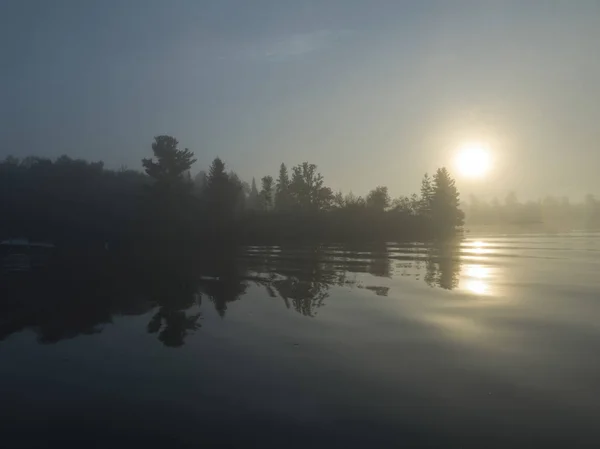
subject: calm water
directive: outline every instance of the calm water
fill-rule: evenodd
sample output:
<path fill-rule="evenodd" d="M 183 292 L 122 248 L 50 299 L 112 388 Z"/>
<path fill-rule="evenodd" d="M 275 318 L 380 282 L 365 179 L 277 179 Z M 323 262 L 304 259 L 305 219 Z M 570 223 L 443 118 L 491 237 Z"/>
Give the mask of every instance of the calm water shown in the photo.
<path fill-rule="evenodd" d="M 220 257 L 192 279 L 160 279 L 154 288 L 126 287 L 107 296 L 92 285 L 62 293 L 42 288 L 3 298 L 0 325 L 0 447 L 264 447 L 441 447 L 445 448 L 568 447 L 600 447 L 600 382 L 600 235 L 571 234 L 559 236 L 515 236 L 469 239 L 457 246 L 389 245 L 346 247 L 250 247 L 233 257 Z"/>

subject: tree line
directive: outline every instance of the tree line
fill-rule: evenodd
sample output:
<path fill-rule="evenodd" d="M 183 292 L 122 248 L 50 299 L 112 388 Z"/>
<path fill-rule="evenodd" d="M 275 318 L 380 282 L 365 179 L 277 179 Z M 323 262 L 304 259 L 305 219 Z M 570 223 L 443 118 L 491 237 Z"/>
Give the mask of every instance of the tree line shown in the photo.
<path fill-rule="evenodd" d="M 154 138 L 151 157 L 142 159 L 143 172 L 128 169 L 110 170 L 105 168 L 102 162 L 88 162 L 63 156 L 55 160 L 36 157 L 20 159 L 10 156 L 0 163 L 0 205 L 4 212 L 0 218 L 0 236 L 71 241 L 100 241 L 115 245 L 139 241 L 141 245 L 178 242 L 182 245 L 219 238 L 244 243 L 284 240 L 426 240 L 454 235 L 463 225 L 464 215 L 460 208 L 460 197 L 454 181 L 445 168 L 440 168 L 432 177 L 424 176 L 419 194 L 391 199 L 386 186 L 376 186 L 365 197 L 331 191 L 315 164 L 304 162 L 289 168 L 282 162 L 277 177 L 266 175 L 258 181 L 244 182 L 219 158 L 215 158 L 207 172 L 201 171 L 192 177 L 191 170 L 196 160 L 192 151 L 179 148 L 179 142 L 174 137 L 163 135 Z"/>
<path fill-rule="evenodd" d="M 503 201 L 495 198 L 489 201 L 473 195 L 464 205 L 467 215 L 467 225 L 471 227 L 486 226 L 536 228 L 551 231 L 570 230 L 574 229 L 589 230 L 600 229 L 600 200 L 591 194 L 585 195 L 582 201 L 573 202 L 567 197 L 560 198 L 549 196 L 536 200 L 520 201 L 515 192 L 509 192 Z"/>

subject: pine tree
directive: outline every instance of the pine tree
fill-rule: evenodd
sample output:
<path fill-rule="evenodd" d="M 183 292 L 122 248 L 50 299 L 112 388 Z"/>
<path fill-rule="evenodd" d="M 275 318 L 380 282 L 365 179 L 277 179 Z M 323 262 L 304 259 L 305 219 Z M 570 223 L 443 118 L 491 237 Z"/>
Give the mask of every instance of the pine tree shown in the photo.
<path fill-rule="evenodd" d="M 433 192 L 431 204 L 431 219 L 434 230 L 438 236 L 443 237 L 448 236 L 454 233 L 464 225 L 464 212 L 459 208 L 460 204 L 459 193 L 455 185 L 455 181 L 450 175 L 446 168 L 438 169 L 433 179 Z"/>
<path fill-rule="evenodd" d="M 198 195 L 202 194 L 202 193 L 207 186 L 207 176 L 205 172 L 201 171 L 196 174 L 196 175 L 193 180 L 194 188 L 195 193 Z"/>
<path fill-rule="evenodd" d="M 215 158 L 209 170 L 205 192 L 205 197 L 212 213 L 219 218 L 231 217 L 237 210 L 242 190 L 240 180 L 233 174 L 228 174 L 225 169 L 225 165 L 220 158 Z"/>
<path fill-rule="evenodd" d="M 278 180 L 277 180 L 275 192 L 275 208 L 278 210 L 287 210 L 291 207 L 290 190 L 290 182 L 286 165 L 283 162 L 280 167 Z"/>
<path fill-rule="evenodd" d="M 422 180 L 421 187 L 421 195 L 418 207 L 418 212 L 422 217 L 430 218 L 431 214 L 431 210 L 433 197 L 433 188 L 431 179 L 426 172 Z"/>
<path fill-rule="evenodd" d="M 259 194 L 254 176 L 252 179 L 250 192 L 248 197 L 247 204 L 248 208 L 253 209 L 259 209 L 260 207 L 260 201 Z"/>
<path fill-rule="evenodd" d="M 185 175 L 197 160 L 193 158 L 195 154 L 187 149 L 179 150 L 178 147 L 179 142 L 174 137 L 166 135 L 155 136 L 152 148 L 156 161 L 151 158 L 145 158 L 141 160 L 147 174 L 155 180 L 160 189 L 171 190 L 176 187 L 191 188 L 191 184 L 186 182 Z"/>
<path fill-rule="evenodd" d="M 225 165 L 221 159 L 217 157 L 213 161 L 211 165 L 209 170 L 209 174 L 207 180 L 207 187 L 209 190 L 213 190 L 223 184 L 227 179 L 227 174 L 225 170 Z"/>

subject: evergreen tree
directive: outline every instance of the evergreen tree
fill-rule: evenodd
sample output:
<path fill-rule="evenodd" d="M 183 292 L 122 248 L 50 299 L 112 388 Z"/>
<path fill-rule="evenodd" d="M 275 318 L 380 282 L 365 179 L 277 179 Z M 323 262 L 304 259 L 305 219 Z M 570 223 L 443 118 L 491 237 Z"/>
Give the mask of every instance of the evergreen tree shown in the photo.
<path fill-rule="evenodd" d="M 227 174 L 225 170 L 225 165 L 221 159 L 217 157 L 213 161 L 211 165 L 209 170 L 209 174 L 207 180 L 207 187 L 209 191 L 213 191 L 223 185 L 227 180 Z"/>
<path fill-rule="evenodd" d="M 418 206 L 418 212 L 422 217 L 430 218 L 431 214 L 431 210 L 434 192 L 433 189 L 432 181 L 427 172 L 422 179 L 421 188 L 421 195 Z"/>
<path fill-rule="evenodd" d="M 455 185 L 455 181 L 450 175 L 446 168 L 439 168 L 433 178 L 433 194 L 431 204 L 431 217 L 433 228 L 437 236 L 443 237 L 448 236 L 454 233 L 464 225 L 464 212 L 459 208 L 460 204 L 459 193 Z"/>
<path fill-rule="evenodd" d="M 191 188 L 191 183 L 186 182 L 185 174 L 191 167 L 196 160 L 193 153 L 187 149 L 182 150 L 178 149 L 178 141 L 174 137 L 166 135 L 161 135 L 154 138 L 154 142 L 152 148 L 156 161 L 149 157 L 141 160 L 147 174 L 156 180 L 157 185 L 162 189 L 171 190 L 176 187 L 186 187 Z"/>
<path fill-rule="evenodd" d="M 280 167 L 278 180 L 277 180 L 275 192 L 275 208 L 278 210 L 289 210 L 291 206 L 290 189 L 290 182 L 286 165 L 283 162 Z"/>
<path fill-rule="evenodd" d="M 231 171 L 228 175 L 229 198 L 230 206 L 229 206 L 235 215 L 237 216 L 241 215 L 246 207 L 246 195 L 244 185 L 244 183 L 235 172 Z"/>
<path fill-rule="evenodd" d="M 234 173 L 228 174 L 225 170 L 225 165 L 220 158 L 215 158 L 210 168 L 205 193 L 210 210 L 220 219 L 233 216 L 239 209 L 243 201 L 242 185 L 238 177 Z"/>
<path fill-rule="evenodd" d="M 194 178 L 193 182 L 194 186 L 194 189 L 197 194 L 201 194 L 207 186 L 207 181 L 208 181 L 206 172 L 204 171 L 199 171 Z"/>
<path fill-rule="evenodd" d="M 252 180 L 250 192 L 248 198 L 247 204 L 248 208 L 253 209 L 259 209 L 260 207 L 260 201 L 259 194 L 256 183 L 255 179 L 253 176 Z"/>
<path fill-rule="evenodd" d="M 268 210 L 272 209 L 273 204 L 273 178 L 270 176 L 264 176 L 261 180 L 261 185 L 262 183 L 260 195 L 261 208 L 264 210 Z"/>

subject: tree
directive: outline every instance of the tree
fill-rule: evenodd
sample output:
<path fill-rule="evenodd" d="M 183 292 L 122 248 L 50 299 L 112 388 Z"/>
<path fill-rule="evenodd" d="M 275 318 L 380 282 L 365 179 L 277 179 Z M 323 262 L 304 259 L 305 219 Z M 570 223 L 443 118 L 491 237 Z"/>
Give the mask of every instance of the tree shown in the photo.
<path fill-rule="evenodd" d="M 229 196 L 230 206 L 232 210 L 235 215 L 240 215 L 244 210 L 246 206 L 246 195 L 244 185 L 245 184 L 234 171 L 230 171 L 228 175 Z"/>
<path fill-rule="evenodd" d="M 290 187 L 290 194 L 294 204 L 297 208 L 303 211 L 317 211 L 327 209 L 331 204 L 333 196 L 331 189 L 323 186 L 324 180 L 322 175 L 317 172 L 317 165 L 305 162 L 294 167 Z"/>
<path fill-rule="evenodd" d="M 387 187 L 383 186 L 379 186 L 374 189 L 367 194 L 366 201 L 367 207 L 373 210 L 381 212 L 385 211 L 390 205 L 390 199 Z"/>
<path fill-rule="evenodd" d="M 225 165 L 221 159 L 217 157 L 213 161 L 209 169 L 209 174 L 207 180 L 207 190 L 212 191 L 222 186 L 227 180 L 227 174 L 225 170 Z"/>
<path fill-rule="evenodd" d="M 177 186 L 188 186 L 184 175 L 197 160 L 193 158 L 195 154 L 187 149 L 182 150 L 178 149 L 178 141 L 174 137 L 166 135 L 155 136 L 152 148 L 156 161 L 150 157 L 141 160 L 147 174 L 156 180 L 157 185 L 166 190 L 170 190 Z"/>
<path fill-rule="evenodd" d="M 259 193 L 260 198 L 261 208 L 264 210 L 268 210 L 272 209 L 273 204 L 273 178 L 270 176 L 264 176 L 261 180 L 261 185 L 262 183 L 260 194 Z"/>
<path fill-rule="evenodd" d="M 418 207 L 418 211 L 421 216 L 429 218 L 431 214 L 431 210 L 434 191 L 433 190 L 432 181 L 428 174 L 426 173 L 423 178 L 421 184 L 421 195 Z"/>
<path fill-rule="evenodd" d="M 256 209 L 260 208 L 260 201 L 259 194 L 256 183 L 255 179 L 253 176 L 252 180 L 250 192 L 248 198 L 247 204 L 248 208 L 252 209 Z"/>
<path fill-rule="evenodd" d="M 414 210 L 413 205 L 410 198 L 406 196 L 400 196 L 392 201 L 391 207 L 393 211 L 399 212 L 406 215 L 413 215 L 419 212 Z"/>
<path fill-rule="evenodd" d="M 340 190 L 338 192 L 334 194 L 332 201 L 332 206 L 337 209 L 343 209 L 345 206 L 345 202 L 343 194 Z"/>
<path fill-rule="evenodd" d="M 333 206 L 334 199 L 334 195 L 332 190 L 328 187 L 323 187 L 318 190 L 317 195 L 317 210 L 331 210 Z"/>
<path fill-rule="evenodd" d="M 363 197 L 354 195 L 353 192 L 349 192 L 344 198 L 344 206 L 346 209 L 350 209 L 354 210 L 363 209 L 365 206 L 365 201 Z"/>
<path fill-rule="evenodd" d="M 205 192 L 209 208 L 215 214 L 217 219 L 231 218 L 243 205 L 243 200 L 244 196 L 241 182 L 235 173 L 228 174 L 225 169 L 225 165 L 220 158 L 216 157 L 213 161 L 210 168 Z"/>
<path fill-rule="evenodd" d="M 286 165 L 283 162 L 280 167 L 278 180 L 277 180 L 275 192 L 275 208 L 278 210 L 287 210 L 291 207 L 290 188 L 290 182 Z"/>
<path fill-rule="evenodd" d="M 197 194 L 202 194 L 202 193 L 205 189 L 207 186 L 208 178 L 207 180 L 207 175 L 205 171 L 199 171 L 194 178 L 193 182 L 194 186 L 194 189 Z"/>
<path fill-rule="evenodd" d="M 413 214 L 418 215 L 420 210 L 421 200 L 421 199 L 416 193 L 412 193 L 409 199 L 411 207 Z"/>
<path fill-rule="evenodd" d="M 437 235 L 442 237 L 447 236 L 453 233 L 464 224 L 464 214 L 460 208 L 459 194 L 455 185 L 455 181 L 450 175 L 446 168 L 439 168 L 433 178 L 433 194 L 431 204 L 431 217 L 433 228 Z"/>

